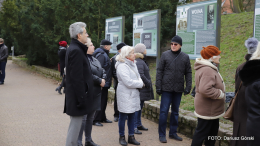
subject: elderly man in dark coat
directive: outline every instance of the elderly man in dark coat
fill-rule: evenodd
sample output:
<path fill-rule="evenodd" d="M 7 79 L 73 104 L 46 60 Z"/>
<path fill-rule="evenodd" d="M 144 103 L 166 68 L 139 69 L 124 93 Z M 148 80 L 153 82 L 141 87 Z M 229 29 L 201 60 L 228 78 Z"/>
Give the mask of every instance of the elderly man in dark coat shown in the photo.
<path fill-rule="evenodd" d="M 88 49 L 86 45 L 88 35 L 85 28 L 86 24 L 82 22 L 78 22 L 71 24 L 69 28 L 70 36 L 72 38 L 71 43 L 66 53 L 65 63 L 66 69 L 66 88 L 65 101 L 64 112 L 70 116 L 70 123 L 67 136 L 66 146 L 76 146 L 79 133 L 82 124 L 82 120 L 84 115 L 92 113 L 95 109 L 94 110 L 92 105 L 93 95 L 93 83 L 92 74 L 89 62 L 86 53 Z"/>
<path fill-rule="evenodd" d="M 183 91 L 185 96 L 190 93 L 192 82 L 192 74 L 189 56 L 185 53 L 181 51 L 182 43 L 182 38 L 176 35 L 176 36 L 172 38 L 171 43 L 171 50 L 163 52 L 157 69 L 156 80 L 156 91 L 158 95 L 162 94 L 161 99 L 160 113 L 159 122 L 159 138 L 160 142 L 165 143 L 167 142 L 166 137 L 166 131 L 168 112 L 171 103 L 171 112 L 170 125 L 169 138 L 175 139 L 180 141 L 183 139 L 177 135 L 179 108 L 180 102 Z M 186 87 L 184 90 L 184 81 L 186 81 Z"/>
<path fill-rule="evenodd" d="M 108 89 L 109 89 L 111 85 L 112 77 L 111 62 L 109 56 L 109 52 L 111 48 L 111 42 L 107 40 L 102 40 L 100 44 L 100 48 L 97 48 L 93 54 L 94 57 L 97 58 L 101 65 L 105 70 L 106 76 L 106 81 L 105 85 L 102 89 L 101 100 L 101 111 L 97 111 L 95 115 L 95 118 L 93 124 L 97 126 L 103 126 L 100 122 L 108 123 L 112 123 L 112 121 L 108 120 L 106 117 L 105 111 L 107 106 L 108 94 Z"/>

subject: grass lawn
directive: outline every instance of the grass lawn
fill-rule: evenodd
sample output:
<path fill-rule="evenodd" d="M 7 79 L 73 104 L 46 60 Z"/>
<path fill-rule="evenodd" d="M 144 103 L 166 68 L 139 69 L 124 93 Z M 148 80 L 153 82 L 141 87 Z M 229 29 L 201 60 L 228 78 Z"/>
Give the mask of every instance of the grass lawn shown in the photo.
<path fill-rule="evenodd" d="M 244 44 L 245 40 L 253 36 L 253 30 L 254 12 L 243 12 L 245 13 L 236 14 L 222 15 L 221 20 L 222 20 L 221 25 L 221 41 L 220 50 L 222 51 L 221 55 L 220 64 L 220 73 L 224 80 L 226 87 L 226 92 L 234 92 L 235 75 L 236 69 L 241 63 L 245 62 L 244 56 L 248 52 Z M 187 95 L 182 97 L 180 108 L 185 110 L 194 111 L 194 100 L 191 95 Z M 150 73 L 154 87 L 155 92 L 156 69 L 155 63 L 150 63 L 149 68 L 150 66 Z M 193 83 L 192 87 L 194 87 L 195 82 L 194 77 L 195 74 L 194 65 L 195 60 L 191 60 L 192 73 Z"/>

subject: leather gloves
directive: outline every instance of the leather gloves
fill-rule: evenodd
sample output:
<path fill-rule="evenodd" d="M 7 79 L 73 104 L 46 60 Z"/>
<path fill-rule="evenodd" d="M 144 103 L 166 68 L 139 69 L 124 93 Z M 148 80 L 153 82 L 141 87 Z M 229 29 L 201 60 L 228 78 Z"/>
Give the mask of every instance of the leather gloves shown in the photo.
<path fill-rule="evenodd" d="M 159 95 L 161 95 L 162 94 L 161 89 L 156 89 L 156 93 Z"/>
<path fill-rule="evenodd" d="M 189 91 L 185 90 L 184 93 L 184 95 L 186 95 L 190 93 Z"/>

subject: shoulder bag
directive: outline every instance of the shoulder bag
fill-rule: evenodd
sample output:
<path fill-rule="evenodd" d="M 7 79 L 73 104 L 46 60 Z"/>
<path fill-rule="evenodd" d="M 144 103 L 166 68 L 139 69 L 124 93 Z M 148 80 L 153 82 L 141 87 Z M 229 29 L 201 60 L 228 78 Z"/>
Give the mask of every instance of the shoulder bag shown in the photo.
<path fill-rule="evenodd" d="M 234 117 L 233 118 L 233 113 L 235 101 L 239 91 L 242 85 L 242 80 L 240 84 L 240 85 L 236 94 L 234 98 L 231 99 L 228 107 L 223 117 L 224 118 L 228 120 L 233 121 Z"/>

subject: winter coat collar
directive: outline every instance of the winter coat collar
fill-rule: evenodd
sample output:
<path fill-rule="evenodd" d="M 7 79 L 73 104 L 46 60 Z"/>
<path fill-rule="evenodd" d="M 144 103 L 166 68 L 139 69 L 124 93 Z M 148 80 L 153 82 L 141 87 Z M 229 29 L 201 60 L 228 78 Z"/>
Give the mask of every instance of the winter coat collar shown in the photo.
<path fill-rule="evenodd" d="M 215 70 L 218 71 L 218 68 L 209 61 L 202 58 L 196 58 L 196 63 L 195 61 L 194 69 L 197 70 L 201 68 L 201 67 L 205 67 L 206 66 L 210 67 Z"/>
<path fill-rule="evenodd" d="M 102 49 L 108 56 L 109 54 L 109 50 L 107 50 L 101 46 L 100 49 Z"/>
<path fill-rule="evenodd" d="M 239 76 L 241 79 L 244 85 L 246 86 L 255 81 L 259 79 L 260 79 L 260 60 L 251 60 L 247 62 L 246 63 L 242 69 L 243 70 L 239 71 Z"/>
<path fill-rule="evenodd" d="M 4 43 L 0 45 L 0 48 L 5 45 L 4 44 Z"/>
<path fill-rule="evenodd" d="M 72 39 L 71 42 L 71 43 L 75 43 L 76 44 L 86 53 L 88 49 L 88 47 L 80 42 L 76 39 Z"/>
<path fill-rule="evenodd" d="M 66 51 L 66 48 L 62 46 L 59 46 L 59 48 L 60 50 L 65 49 Z"/>
<path fill-rule="evenodd" d="M 126 64 L 129 66 L 135 66 L 136 62 L 136 59 L 134 62 L 128 59 L 123 59 L 123 61 L 117 61 L 115 65 L 115 68 L 117 68 L 119 64 L 125 63 Z"/>
<path fill-rule="evenodd" d="M 177 51 L 172 51 L 172 50 L 170 51 L 174 54 L 179 54 L 181 52 L 181 48 Z"/>
<path fill-rule="evenodd" d="M 139 59 L 144 59 L 144 55 L 141 53 L 135 53 L 135 57 L 136 59 L 141 58 Z"/>

